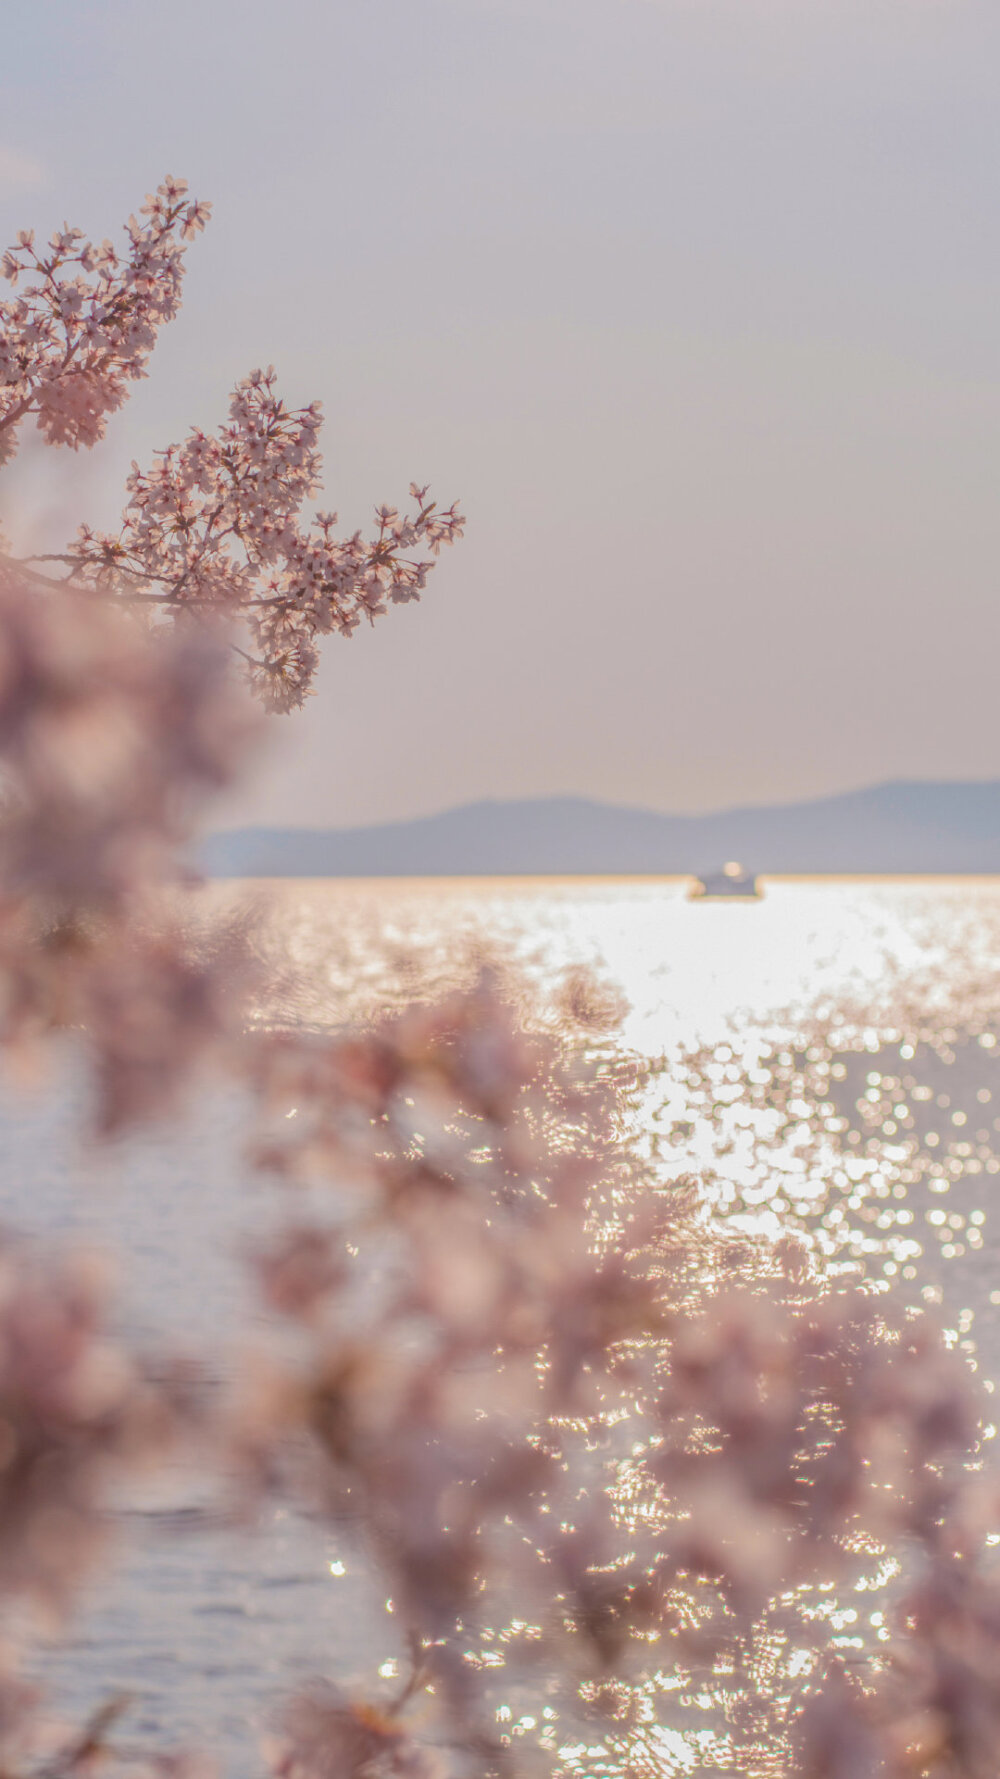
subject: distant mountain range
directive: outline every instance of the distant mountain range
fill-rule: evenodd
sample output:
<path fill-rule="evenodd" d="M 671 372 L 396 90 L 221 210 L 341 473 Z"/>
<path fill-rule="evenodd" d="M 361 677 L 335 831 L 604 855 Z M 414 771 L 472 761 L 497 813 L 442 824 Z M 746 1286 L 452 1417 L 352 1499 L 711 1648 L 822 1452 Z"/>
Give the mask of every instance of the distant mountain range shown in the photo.
<path fill-rule="evenodd" d="M 734 858 L 758 873 L 1000 873 L 1000 782 L 894 782 L 814 801 L 701 815 L 671 815 L 568 797 L 479 802 L 416 820 L 350 829 L 249 828 L 211 836 L 200 848 L 197 864 L 208 876 L 392 876 L 674 874 L 701 873 Z"/>

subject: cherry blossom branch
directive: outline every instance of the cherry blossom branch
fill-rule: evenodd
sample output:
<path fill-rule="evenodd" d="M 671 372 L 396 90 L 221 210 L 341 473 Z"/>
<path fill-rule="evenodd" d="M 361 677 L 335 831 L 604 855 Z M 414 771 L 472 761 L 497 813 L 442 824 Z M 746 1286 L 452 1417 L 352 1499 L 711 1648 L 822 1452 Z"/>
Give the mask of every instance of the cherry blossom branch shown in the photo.
<path fill-rule="evenodd" d="M 167 610 L 223 611 L 247 625 L 258 649 L 247 659 L 252 686 L 271 709 L 293 710 L 307 697 L 315 674 L 318 638 L 334 631 L 350 636 L 363 616 L 372 621 L 392 604 L 419 598 L 434 557 L 462 534 L 463 520 L 454 505 L 442 512 L 415 483 L 411 488 L 418 510 L 406 517 L 387 505 L 377 509 L 377 537 L 337 539 L 332 514 L 303 521 L 303 503 L 320 485 L 320 404 L 290 411 L 276 394 L 274 370 L 253 373 L 234 390 L 228 423 L 213 437 L 200 431 L 161 452 L 151 472 L 134 465 L 128 483 L 129 499 L 117 537 L 82 527 L 75 547 L 25 561 L 61 561 L 74 584 L 133 599 L 123 582 L 138 582 L 143 596 Z M 206 225 L 208 205 L 187 199 L 185 183 L 168 177 L 127 225 L 129 252 L 122 258 L 107 240 L 98 248 L 68 226 L 52 237 L 48 255 L 38 252 L 29 231 L 2 258 L 2 273 L 22 291 L 0 306 L 0 463 L 13 454 L 18 421 L 33 413 L 47 442 L 87 447 L 103 436 L 109 415 L 123 404 L 129 383 L 144 374 L 160 326 L 179 308 L 184 245 Z M 407 554 L 415 544 L 427 557 Z"/>
<path fill-rule="evenodd" d="M 160 326 L 174 317 L 179 308 L 184 246 L 206 225 L 210 206 L 186 198 L 186 183 L 169 177 L 145 200 L 141 222 L 132 216 L 126 226 L 128 249 L 123 257 L 107 239 L 97 248 L 77 229 L 67 227 L 53 235 L 47 257 L 36 251 L 33 232 L 24 230 L 0 262 L 0 272 L 14 287 L 26 280 L 18 295 L 0 304 L 0 464 L 14 455 L 17 423 L 33 413 L 46 442 L 78 447 L 92 445 L 104 436 L 108 417 L 125 402 L 128 384 L 143 376 Z"/>

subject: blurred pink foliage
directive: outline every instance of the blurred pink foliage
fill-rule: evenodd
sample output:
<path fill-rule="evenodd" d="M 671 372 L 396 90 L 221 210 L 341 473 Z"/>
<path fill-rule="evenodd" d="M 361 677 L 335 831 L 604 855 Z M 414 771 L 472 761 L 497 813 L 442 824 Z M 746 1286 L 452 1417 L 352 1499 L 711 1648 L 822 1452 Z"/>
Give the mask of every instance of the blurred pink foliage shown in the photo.
<path fill-rule="evenodd" d="M 224 1037 L 237 981 L 236 935 L 218 935 L 198 959 L 166 893 L 178 880 L 178 854 L 207 795 L 234 781 L 253 743 L 258 722 L 244 692 L 233 680 L 224 640 L 209 627 L 182 626 L 150 633 L 140 619 L 89 591 L 37 587 L 13 565 L 0 564 L 0 764 L 3 798 L 0 862 L 0 1039 L 25 1051 L 55 1029 L 84 1028 L 96 1060 L 101 1096 L 99 1121 L 108 1132 L 134 1117 L 165 1109 L 178 1085 Z"/>
<path fill-rule="evenodd" d="M 0 564 L 0 1045 L 22 1063 L 69 1034 L 90 1060 L 99 1135 L 159 1116 L 210 1069 L 235 1079 L 257 1107 L 248 1158 L 291 1203 L 279 1232 L 248 1257 L 263 1301 L 288 1336 L 266 1360 L 256 1355 L 207 1428 L 170 1357 L 138 1359 L 108 1333 L 103 1281 L 88 1263 L 0 1245 L 0 1748 L 5 1775 L 89 1773 L 107 1756 L 133 1772 L 201 1776 L 197 1756 L 130 1754 L 116 1740 L 113 1700 L 81 1732 L 55 1733 L 18 1671 L 21 1605 L 63 1612 L 106 1545 L 116 1478 L 182 1440 L 219 1471 L 244 1516 L 273 1492 L 305 1501 L 355 1540 L 393 1601 L 405 1667 L 371 1697 L 320 1684 L 289 1702 L 270 1753 L 281 1779 L 407 1779 L 551 1770 L 557 1756 L 510 1735 L 499 1702 L 510 1694 L 555 1700 L 627 1773 L 663 1770 L 644 1756 L 650 1668 L 729 1688 L 731 1744 L 746 1773 L 798 1769 L 814 1779 L 993 1779 L 1000 1740 L 1000 1595 L 985 1544 L 1000 1505 L 996 1478 L 972 1465 L 980 1420 L 967 1373 L 922 1319 L 895 1313 L 883 1298 L 823 1287 L 794 1243 L 765 1253 L 713 1223 L 695 1181 L 654 1182 L 628 1146 L 629 1079 L 600 1050 L 623 1010 L 620 997 L 576 971 L 565 982 L 557 1027 L 521 1004 L 499 977 L 352 1032 L 263 1031 L 248 1018 L 252 952 L 239 925 L 199 933 L 179 890 L 182 854 L 208 797 L 242 776 L 258 739 L 258 713 L 230 667 L 234 634 L 254 689 L 277 710 L 300 704 L 315 671 L 315 639 L 419 594 L 431 556 L 462 527 L 414 485 L 412 517 L 381 507 L 374 540 L 338 540 L 326 515 L 302 529 L 301 507 L 319 483 L 318 407 L 288 412 L 268 371 L 241 383 L 219 434 L 196 433 L 132 477 L 118 536 L 88 530 L 61 556 Z M 19 294 L 0 308 L 0 449 L 10 457 L 18 423 L 33 414 L 47 442 L 87 446 L 100 437 L 178 305 L 184 245 L 208 214 L 168 179 L 129 227 L 126 256 L 66 229 L 41 253 L 25 235 L 3 263 Z M 852 1673 L 834 1656 L 811 1589 L 852 1585 L 861 1565 L 891 1550 L 901 1565 L 888 1640 Z M 785 1626 L 805 1661 L 797 1684 L 760 1686 L 759 1650 Z"/>

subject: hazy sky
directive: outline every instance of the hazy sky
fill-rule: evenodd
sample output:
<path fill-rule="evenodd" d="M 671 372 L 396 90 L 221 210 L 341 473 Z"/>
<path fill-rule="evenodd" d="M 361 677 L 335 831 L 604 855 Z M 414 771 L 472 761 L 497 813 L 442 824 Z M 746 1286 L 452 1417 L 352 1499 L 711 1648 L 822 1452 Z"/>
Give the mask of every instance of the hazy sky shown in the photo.
<path fill-rule="evenodd" d="M 168 170 L 216 204 L 211 230 L 191 249 L 184 307 L 99 460 L 26 461 L 14 489 L 22 524 L 114 518 L 123 469 L 193 425 L 214 426 L 237 376 L 274 361 L 289 400 L 325 402 L 326 498 L 351 528 L 417 478 L 467 512 L 468 536 L 433 575 L 425 600 L 326 650 L 319 692 L 304 717 L 282 721 L 271 768 L 231 818 L 338 825 L 420 813 L 477 797 L 573 792 L 675 810 L 798 798 L 897 776 L 1000 777 L 997 682 L 1000 273 L 998 217 L 1000 10 L 996 0 L 217 0 L 30 0 L 5 14 L 0 129 L 0 236 L 70 220 L 103 237 Z"/>

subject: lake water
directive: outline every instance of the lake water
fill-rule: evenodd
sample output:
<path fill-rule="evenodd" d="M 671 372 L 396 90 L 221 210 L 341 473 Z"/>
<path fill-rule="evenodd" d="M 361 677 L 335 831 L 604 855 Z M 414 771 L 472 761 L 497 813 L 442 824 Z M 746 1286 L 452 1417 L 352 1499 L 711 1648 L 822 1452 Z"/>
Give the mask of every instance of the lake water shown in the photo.
<path fill-rule="evenodd" d="M 680 880 L 278 882 L 253 889 L 263 906 L 260 945 L 271 985 L 259 1018 L 327 1028 L 473 977 L 486 953 L 521 971 L 541 998 L 555 993 L 568 968 L 585 963 L 622 990 L 629 1005 L 613 1044 L 649 1065 L 638 1118 L 639 1148 L 664 1179 L 694 1173 L 719 1216 L 767 1240 L 797 1230 L 832 1274 L 864 1273 L 910 1302 L 933 1306 L 946 1333 L 990 1387 L 1000 1371 L 1000 1277 L 995 1206 L 1000 1159 L 1000 880 L 781 880 L 766 884 L 762 902 L 691 903 Z M 210 1524 L 191 1480 L 176 1475 L 162 1498 L 126 1512 L 121 1563 L 44 1664 L 60 1708 L 79 1714 L 119 1690 L 135 1700 L 127 1724 L 132 1740 L 187 1741 L 215 1750 L 233 1773 L 258 1769 L 257 1742 L 277 1698 L 304 1676 L 366 1677 L 393 1653 L 392 1625 L 364 1575 L 327 1528 L 289 1512 L 272 1512 L 254 1537 Z M 185 1124 L 95 1156 L 78 1150 L 73 1133 L 83 1088 L 70 1073 L 37 1097 L 9 1090 L 3 1105 L 0 1211 L 5 1222 L 122 1249 L 123 1315 L 134 1328 L 161 1331 L 225 1372 L 234 1328 L 255 1335 L 238 1259 L 248 1233 L 274 1215 L 270 1189 L 247 1181 L 238 1153 L 245 1112 L 237 1094 L 212 1092 Z M 691 1770 L 698 1756 L 682 1736 L 647 1747 L 646 1767 L 665 1773 Z M 218 885 L 204 895 L 225 903 L 245 890 Z M 849 1617 L 839 1629 L 849 1650 L 857 1628 Z"/>

